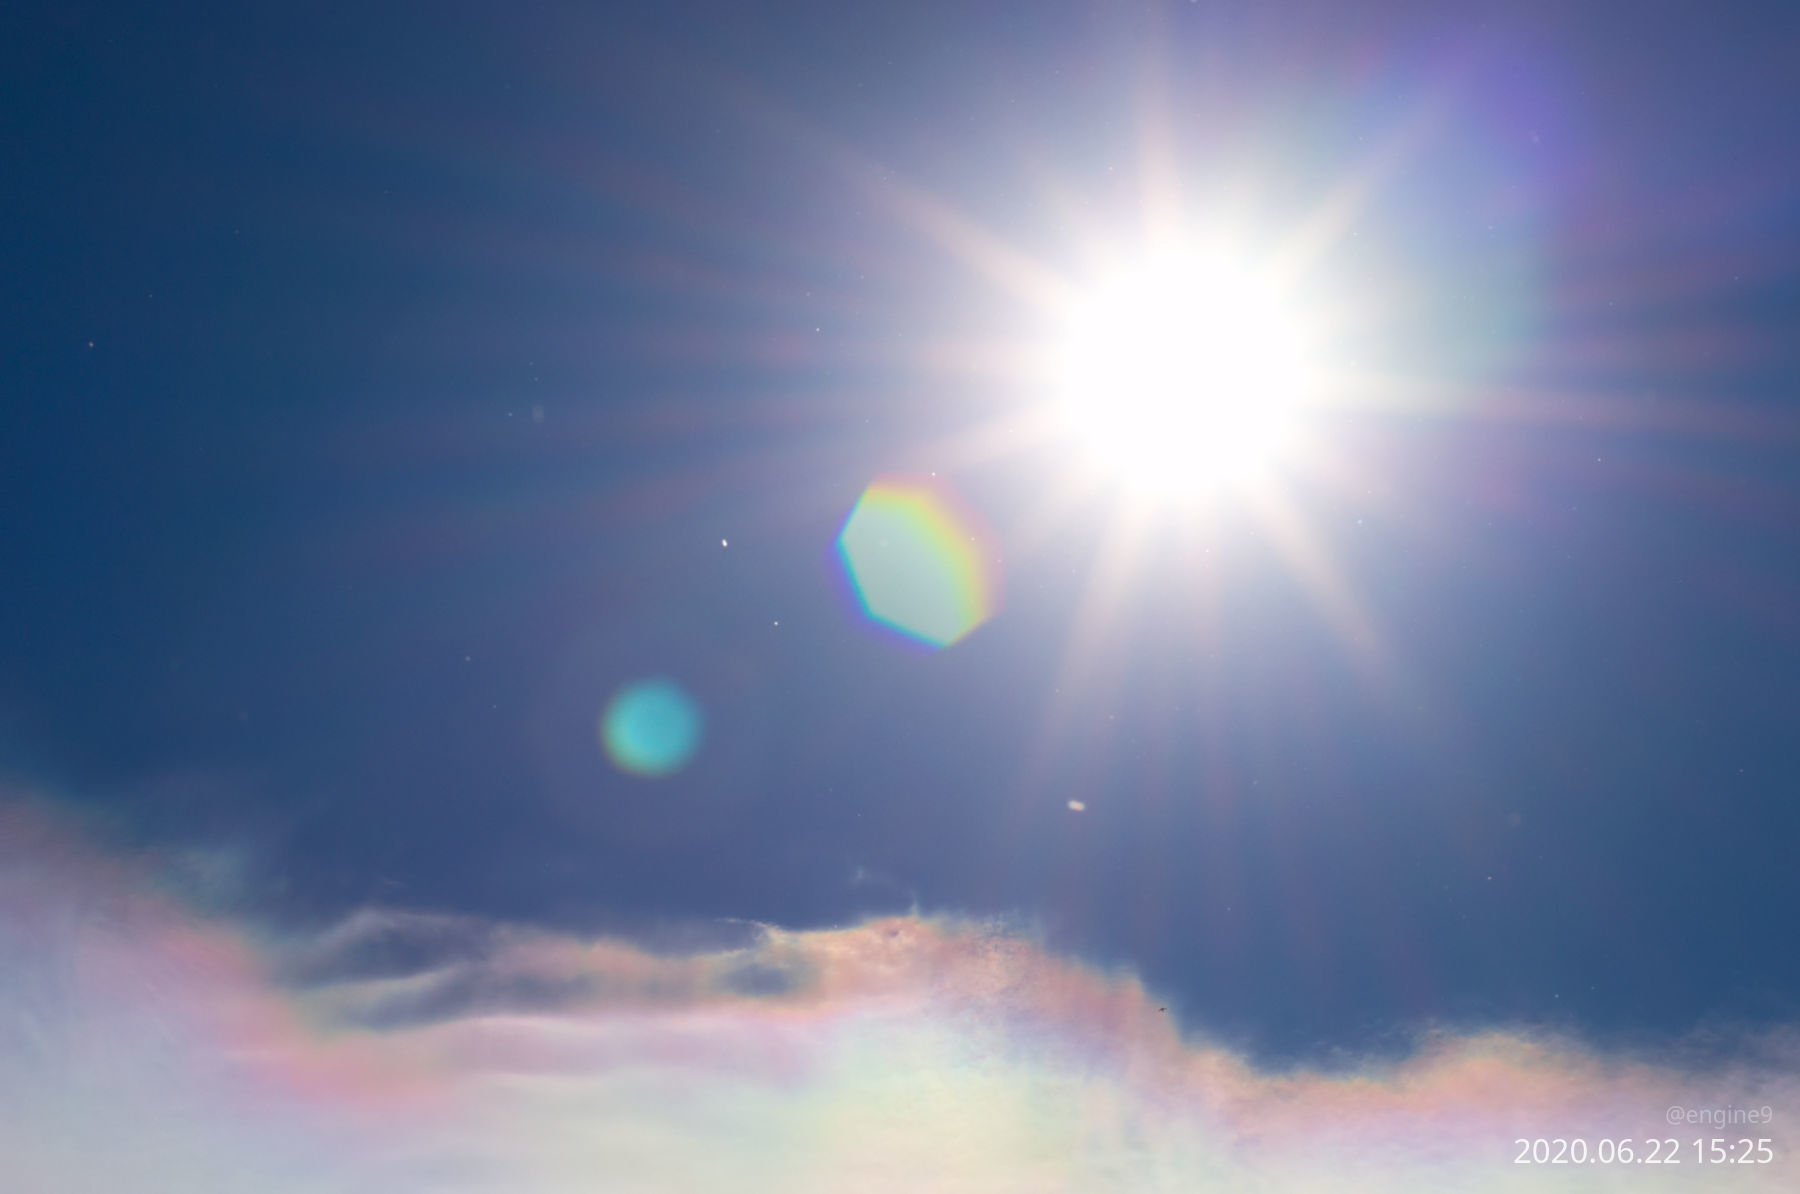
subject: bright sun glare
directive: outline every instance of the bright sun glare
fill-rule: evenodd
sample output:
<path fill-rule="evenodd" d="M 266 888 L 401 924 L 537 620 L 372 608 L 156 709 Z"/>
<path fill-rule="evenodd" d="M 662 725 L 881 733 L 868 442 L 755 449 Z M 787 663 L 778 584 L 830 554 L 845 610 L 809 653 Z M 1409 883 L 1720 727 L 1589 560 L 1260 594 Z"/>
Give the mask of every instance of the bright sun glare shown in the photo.
<path fill-rule="evenodd" d="M 1058 397 L 1070 431 L 1129 488 L 1164 495 L 1194 494 L 1249 479 L 1272 463 L 1289 443 L 1311 388 L 1308 339 L 1298 311 L 1267 279 L 1223 253 L 1171 247 L 1113 273 L 1071 307 L 1060 348 Z"/>

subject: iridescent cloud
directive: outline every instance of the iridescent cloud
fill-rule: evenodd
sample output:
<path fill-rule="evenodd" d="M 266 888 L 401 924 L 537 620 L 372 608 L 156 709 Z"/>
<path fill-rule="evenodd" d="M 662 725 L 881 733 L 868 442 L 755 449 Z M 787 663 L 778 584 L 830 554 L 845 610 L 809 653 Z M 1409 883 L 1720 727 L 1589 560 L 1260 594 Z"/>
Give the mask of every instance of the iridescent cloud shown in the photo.
<path fill-rule="evenodd" d="M 678 954 L 469 919 L 371 908 L 324 932 L 289 936 L 192 913 L 157 888 L 153 871 L 108 858 L 37 814 L 0 811 L 0 1144 L 10 1191 L 580 1191 L 1094 1191 L 1793 1190 L 1788 1120 L 1800 1110 L 1800 1055 L 1788 1037 L 1749 1041 L 1737 1062 L 1698 1069 L 1510 1032 L 1428 1035 L 1408 1060 L 1331 1071 L 1264 1072 L 1229 1050 L 1187 1035 L 1130 974 L 1092 969 L 992 924 L 902 916 L 824 932 L 761 928 L 734 946 Z M 1682 1141 L 1683 1165 L 1515 1165 L 1516 1138 L 1537 1136 Z M 1726 1173 L 1691 1160 L 1693 1137 L 1771 1137 L 1779 1160 Z M 1772 1125 L 1670 1129 L 1668 1107 L 1772 1107 Z"/>

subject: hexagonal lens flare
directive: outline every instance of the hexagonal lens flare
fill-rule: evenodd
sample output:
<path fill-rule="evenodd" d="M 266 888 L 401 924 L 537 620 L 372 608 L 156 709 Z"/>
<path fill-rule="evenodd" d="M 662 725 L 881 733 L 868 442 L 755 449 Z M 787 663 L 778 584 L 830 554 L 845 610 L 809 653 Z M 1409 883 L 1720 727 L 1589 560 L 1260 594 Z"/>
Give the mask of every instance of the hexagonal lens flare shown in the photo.
<path fill-rule="evenodd" d="M 877 478 L 864 492 L 837 537 L 838 553 L 864 614 L 873 621 L 936 649 L 959 641 L 999 609 L 1000 567 L 992 535 L 945 484 L 932 477 L 892 475 Z"/>

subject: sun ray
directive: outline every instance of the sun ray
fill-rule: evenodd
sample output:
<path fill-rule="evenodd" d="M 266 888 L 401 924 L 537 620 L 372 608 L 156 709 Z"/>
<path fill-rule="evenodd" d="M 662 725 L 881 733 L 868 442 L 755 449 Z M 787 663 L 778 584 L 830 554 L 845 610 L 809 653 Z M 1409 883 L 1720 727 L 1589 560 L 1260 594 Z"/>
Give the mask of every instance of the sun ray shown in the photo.
<path fill-rule="evenodd" d="M 1334 632 L 1338 640 L 1366 678 L 1378 689 L 1392 691 L 1399 678 L 1379 633 L 1321 539 L 1315 534 L 1298 508 L 1285 493 L 1274 487 L 1265 487 L 1249 509 Z"/>
<path fill-rule="evenodd" d="M 1027 797 L 1041 792 L 1049 785 L 1061 752 L 1059 748 L 1079 704 L 1079 697 L 1097 692 L 1098 663 L 1118 629 L 1117 615 L 1138 565 L 1138 558 L 1149 529 L 1147 521 L 1123 506 L 1114 509 L 1109 530 L 1102 540 L 1099 557 L 1090 572 L 1058 664 L 1051 692 L 1046 697 L 1035 744 L 1027 753 L 1022 779 Z"/>
<path fill-rule="evenodd" d="M 1281 240 L 1270 257 L 1269 267 L 1278 277 L 1305 274 L 1351 231 L 1356 220 L 1363 214 L 1383 186 L 1412 161 L 1448 124 L 1443 104 L 1427 104 L 1421 106 L 1355 169 L 1347 174 Z"/>
<path fill-rule="evenodd" d="M 1069 297 L 1068 281 L 955 209 L 953 205 L 871 163 L 858 172 L 864 191 L 966 266 L 1003 291 L 1037 309 L 1054 310 Z"/>

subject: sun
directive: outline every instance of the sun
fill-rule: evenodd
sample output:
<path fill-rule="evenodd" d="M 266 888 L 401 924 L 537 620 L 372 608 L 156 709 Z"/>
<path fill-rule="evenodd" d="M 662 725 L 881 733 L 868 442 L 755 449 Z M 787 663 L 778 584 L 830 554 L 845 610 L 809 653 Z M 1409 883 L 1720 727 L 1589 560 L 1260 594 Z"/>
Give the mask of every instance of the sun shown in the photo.
<path fill-rule="evenodd" d="M 1290 445 L 1313 388 L 1313 352 L 1300 306 L 1266 275 L 1223 250 L 1168 245 L 1110 269 L 1066 306 L 1054 354 L 1055 396 L 1066 429 L 1108 473 L 1129 489 L 1164 496 L 1195 495 L 1251 479 L 1266 471 Z"/>

